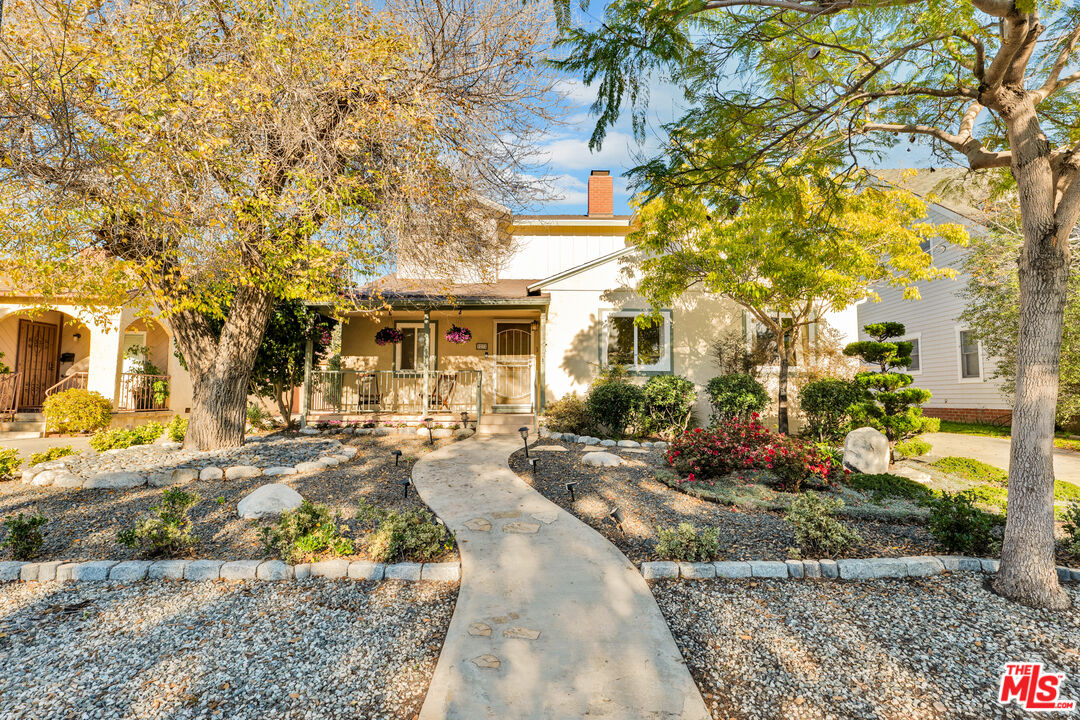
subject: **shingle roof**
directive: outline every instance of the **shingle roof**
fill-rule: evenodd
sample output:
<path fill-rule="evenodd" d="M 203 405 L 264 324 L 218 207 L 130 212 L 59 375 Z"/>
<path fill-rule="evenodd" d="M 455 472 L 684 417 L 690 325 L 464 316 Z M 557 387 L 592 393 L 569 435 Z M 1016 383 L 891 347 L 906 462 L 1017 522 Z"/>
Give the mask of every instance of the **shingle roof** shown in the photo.
<path fill-rule="evenodd" d="M 987 173 L 971 171 L 965 168 L 944 168 L 935 170 L 921 169 L 914 172 L 910 169 L 880 169 L 868 170 L 871 174 L 890 184 L 903 188 L 923 198 L 933 198 L 934 202 L 976 222 L 986 224 L 994 211 L 991 183 Z"/>
<path fill-rule="evenodd" d="M 528 286 L 537 281 L 533 279 L 509 279 L 488 283 L 456 283 L 438 280 L 414 278 L 400 278 L 395 274 L 390 274 L 372 281 L 358 288 L 357 293 L 361 298 L 377 298 L 389 301 L 434 301 L 443 302 L 450 300 L 460 303 L 466 303 L 470 301 L 493 301 L 545 297 L 537 292 L 530 293 Z"/>

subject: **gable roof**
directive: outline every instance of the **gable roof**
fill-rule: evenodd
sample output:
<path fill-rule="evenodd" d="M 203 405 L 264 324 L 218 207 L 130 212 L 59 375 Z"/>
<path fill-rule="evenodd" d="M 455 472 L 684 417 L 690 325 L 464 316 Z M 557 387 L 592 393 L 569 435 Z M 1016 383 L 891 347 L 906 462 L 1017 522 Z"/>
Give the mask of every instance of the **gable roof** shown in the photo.
<path fill-rule="evenodd" d="M 985 227 L 994 213 L 991 182 L 986 173 L 956 167 L 939 169 L 879 169 L 869 170 L 870 174 L 891 185 L 907 190 L 917 196 Z"/>
<path fill-rule="evenodd" d="M 606 255 L 599 257 L 577 266 L 565 270 L 543 279 L 529 282 L 528 288 L 530 292 L 535 291 L 561 280 L 581 273 L 590 269 L 607 263 L 629 254 L 638 248 L 632 244 Z"/>

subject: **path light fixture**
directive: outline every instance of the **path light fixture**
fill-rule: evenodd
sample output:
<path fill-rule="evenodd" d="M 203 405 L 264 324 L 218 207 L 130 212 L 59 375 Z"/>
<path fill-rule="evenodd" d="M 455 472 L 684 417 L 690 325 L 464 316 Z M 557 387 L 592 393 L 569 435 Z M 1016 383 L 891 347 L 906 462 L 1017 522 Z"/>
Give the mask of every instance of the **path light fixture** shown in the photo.
<path fill-rule="evenodd" d="M 529 456 L 528 442 L 529 428 L 524 426 L 518 429 L 519 432 L 523 440 L 525 451 L 525 455 L 528 460 Z"/>
<path fill-rule="evenodd" d="M 564 484 L 570 496 L 570 500 L 572 503 L 576 501 L 574 491 L 578 481 L 571 481 Z"/>
<path fill-rule="evenodd" d="M 540 458 L 536 457 L 530 457 L 527 461 L 531 467 L 531 471 L 533 476 L 535 477 L 537 470 L 538 463 Z"/>
<path fill-rule="evenodd" d="M 408 498 L 409 490 L 411 483 L 411 479 L 405 479 L 401 484 L 403 488 L 403 498 L 406 499 Z"/>
<path fill-rule="evenodd" d="M 427 428 L 429 435 L 429 445 L 433 445 L 433 419 L 429 417 L 422 420 L 423 424 L 425 428 Z"/>
<path fill-rule="evenodd" d="M 617 507 L 612 509 L 608 516 L 618 528 L 621 533 L 623 530 L 622 523 L 623 519 L 622 515 L 619 509 Z"/>
<path fill-rule="evenodd" d="M 461 411 L 460 416 L 463 429 L 468 429 L 468 421 L 469 413 L 466 411 Z"/>
<path fill-rule="evenodd" d="M 396 449 L 392 451 L 391 450 L 391 454 L 394 458 L 395 463 L 395 467 L 398 467 L 400 459 L 402 455 L 402 450 Z"/>

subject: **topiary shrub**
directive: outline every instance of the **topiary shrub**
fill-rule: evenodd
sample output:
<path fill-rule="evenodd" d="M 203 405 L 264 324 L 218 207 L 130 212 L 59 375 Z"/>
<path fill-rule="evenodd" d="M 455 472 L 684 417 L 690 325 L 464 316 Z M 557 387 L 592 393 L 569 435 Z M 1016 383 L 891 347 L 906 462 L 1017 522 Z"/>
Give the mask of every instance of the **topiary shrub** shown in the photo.
<path fill-rule="evenodd" d="M 712 560 L 719 554 L 718 528 L 707 528 L 700 532 L 690 523 L 684 522 L 673 528 L 658 528 L 658 536 L 657 553 L 662 559 L 666 559 L 687 562 L 704 562 Z"/>
<path fill-rule="evenodd" d="M 176 414 L 170 421 L 167 427 L 167 432 L 171 441 L 176 442 L 183 442 L 185 438 L 188 425 L 188 419 Z"/>
<path fill-rule="evenodd" d="M 28 517 L 20 513 L 16 516 L 6 517 L 3 523 L 8 532 L 7 537 L 0 543 L 0 547 L 7 547 L 11 549 L 13 559 L 17 561 L 24 561 L 32 559 L 37 553 L 44 541 L 43 535 L 40 529 L 46 522 L 46 518 L 39 513 Z"/>
<path fill-rule="evenodd" d="M 335 556 L 350 555 L 353 551 L 353 541 L 343 535 L 340 514 L 332 515 L 327 506 L 304 500 L 297 510 L 283 512 L 276 524 L 263 527 L 260 532 L 268 555 L 276 550 L 281 559 L 292 564 L 309 561 L 325 553 Z"/>
<path fill-rule="evenodd" d="M 22 462 L 16 449 L 0 449 L 0 481 L 5 481 L 14 479 L 17 472 L 21 466 Z"/>
<path fill-rule="evenodd" d="M 920 457 L 926 455 L 931 452 L 932 446 L 928 441 L 918 438 L 913 438 L 905 441 L 898 442 L 894 448 L 896 454 L 903 457 Z"/>
<path fill-rule="evenodd" d="M 836 442 L 843 439 L 851 424 L 850 407 L 864 398 L 862 390 L 853 382 L 836 378 L 826 378 L 807 383 L 799 393 L 800 408 L 806 420 L 804 434 L 820 442 Z"/>
<path fill-rule="evenodd" d="M 812 491 L 799 496 L 793 500 L 785 517 L 785 522 L 792 528 L 801 556 L 813 558 L 823 557 L 832 558 L 845 554 L 863 542 L 859 533 L 835 517 L 844 504 L 842 500 L 825 498 Z"/>
<path fill-rule="evenodd" d="M 46 418 L 46 431 L 64 434 L 89 433 L 108 427 L 112 413 L 112 403 L 99 393 L 82 389 L 70 389 L 46 397 L 43 404 L 43 412 Z"/>
<path fill-rule="evenodd" d="M 624 379 L 612 379 L 606 378 L 592 385 L 586 399 L 586 408 L 590 416 L 601 426 L 617 438 L 622 436 L 634 417 L 635 412 L 641 401 L 642 395 L 641 388 Z"/>
<path fill-rule="evenodd" d="M 975 506 L 978 497 L 969 491 L 954 494 L 944 491 L 930 503 L 931 511 L 928 519 L 927 528 L 939 548 L 944 552 L 981 555 L 989 553 L 996 549 L 997 541 L 994 535 L 994 528 L 1002 522 L 1001 517 L 986 512 Z"/>
<path fill-rule="evenodd" d="M 141 548 L 148 557 L 172 557 L 188 553 L 199 539 L 191 534 L 191 522 L 188 514 L 190 510 L 200 499 L 198 493 L 185 491 L 179 488 L 171 488 L 164 491 L 162 501 L 159 505 L 151 508 L 154 515 L 145 517 L 139 520 L 134 527 L 119 532 L 117 536 L 118 542 L 132 548 Z"/>
<path fill-rule="evenodd" d="M 165 431 L 165 426 L 157 422 L 149 422 L 131 429 L 117 428 L 109 430 L 102 430 L 96 433 L 90 438 L 89 443 L 92 448 L 100 453 L 108 450 L 125 448 L 133 446 L 154 443 Z"/>
<path fill-rule="evenodd" d="M 74 455 L 77 451 L 70 446 L 56 446 L 48 449 L 42 452 L 32 454 L 29 459 L 29 465 L 32 466 L 58 459 L 64 457 Z"/>
<path fill-rule="evenodd" d="M 770 397 L 763 385 L 749 375 L 741 373 L 716 376 L 709 381 L 706 388 L 714 413 L 712 420 L 713 424 L 730 418 L 748 419 L 755 414 L 761 413 L 769 404 Z"/>
<path fill-rule="evenodd" d="M 587 435 L 594 431 L 593 423 L 586 405 L 586 400 L 575 393 L 571 393 L 546 405 L 543 415 L 546 427 L 553 432 Z"/>
<path fill-rule="evenodd" d="M 431 514 L 423 510 L 385 511 L 363 502 L 357 516 L 372 529 L 366 540 L 366 546 L 371 558 L 378 562 L 430 561 L 453 549 L 453 534 L 443 525 L 436 522 Z"/>
<path fill-rule="evenodd" d="M 650 378 L 642 388 L 637 420 L 635 424 L 639 432 L 645 435 L 658 435 L 669 438 L 684 430 L 689 426 L 693 413 L 696 391 L 694 384 L 686 378 L 675 375 L 658 375 Z"/>

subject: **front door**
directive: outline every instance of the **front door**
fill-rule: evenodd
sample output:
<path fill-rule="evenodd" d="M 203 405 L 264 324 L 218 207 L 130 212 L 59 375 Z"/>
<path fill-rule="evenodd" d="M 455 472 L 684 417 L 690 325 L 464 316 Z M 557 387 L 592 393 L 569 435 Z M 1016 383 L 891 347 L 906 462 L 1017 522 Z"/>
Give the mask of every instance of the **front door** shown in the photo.
<path fill-rule="evenodd" d="M 532 347 L 532 322 L 518 322 L 496 321 L 495 351 L 496 385 L 495 409 L 504 411 L 521 412 L 531 412 L 533 407 L 534 374 L 535 360 Z"/>
<path fill-rule="evenodd" d="M 19 410 L 39 410 L 43 403 L 46 390 L 57 381 L 58 355 L 57 341 L 58 337 L 58 326 L 51 324 L 20 319 L 19 327 L 17 371 L 22 372 L 22 386 Z"/>

